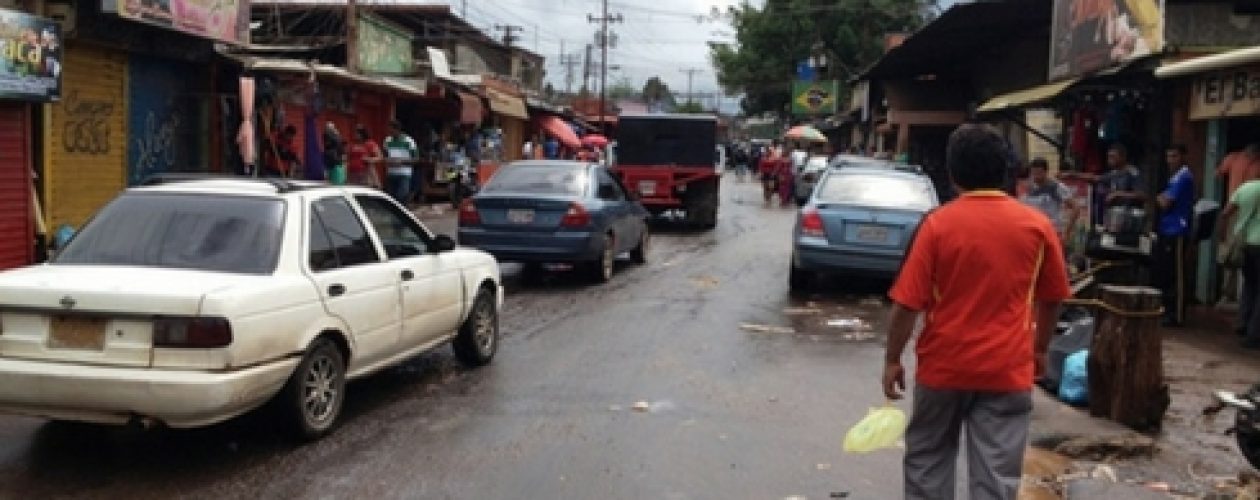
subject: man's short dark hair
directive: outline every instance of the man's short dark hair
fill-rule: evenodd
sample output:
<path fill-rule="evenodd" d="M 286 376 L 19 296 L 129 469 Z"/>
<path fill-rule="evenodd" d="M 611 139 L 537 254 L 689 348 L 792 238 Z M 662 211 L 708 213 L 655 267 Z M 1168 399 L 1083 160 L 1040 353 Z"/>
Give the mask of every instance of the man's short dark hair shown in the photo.
<path fill-rule="evenodd" d="M 1050 169 L 1049 168 L 1048 161 L 1044 158 L 1037 157 L 1039 158 L 1035 158 L 1029 162 L 1029 168 L 1038 168 L 1046 170 Z"/>
<path fill-rule="evenodd" d="M 1184 156 L 1187 154 L 1187 148 L 1184 144 L 1176 143 L 1177 144 L 1172 144 L 1166 149 L 1169 151 L 1175 151 Z"/>
<path fill-rule="evenodd" d="M 401 122 L 395 119 L 390 121 L 389 126 L 394 129 L 398 129 L 401 130 L 402 126 Z"/>
<path fill-rule="evenodd" d="M 1005 183 L 1010 164 L 1010 157 L 1005 140 L 991 127 L 975 124 L 961 125 L 950 135 L 946 153 L 946 166 L 954 183 L 964 190 L 993 189 L 1001 189 Z"/>
<path fill-rule="evenodd" d="M 1117 142 L 1111 145 L 1108 149 L 1109 152 L 1115 152 L 1121 156 L 1121 157 L 1128 158 L 1128 148 L 1122 143 Z"/>

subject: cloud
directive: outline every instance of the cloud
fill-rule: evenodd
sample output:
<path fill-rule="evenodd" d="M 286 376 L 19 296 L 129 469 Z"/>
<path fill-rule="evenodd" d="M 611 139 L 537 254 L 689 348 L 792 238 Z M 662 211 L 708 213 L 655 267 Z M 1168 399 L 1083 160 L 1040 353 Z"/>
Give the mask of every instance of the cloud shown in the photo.
<path fill-rule="evenodd" d="M 720 91 L 708 57 L 708 42 L 729 40 L 733 30 L 727 21 L 707 16 L 716 7 L 724 12 L 727 7 L 737 4 L 739 0 L 675 0 L 651 2 L 639 0 L 609 1 L 609 15 L 620 15 L 622 22 L 609 25 L 617 44 L 609 49 L 608 64 L 621 66 L 621 70 L 609 73 L 609 82 L 628 77 L 637 88 L 651 76 L 659 76 L 676 92 L 686 92 L 688 81 L 683 69 L 695 68 L 703 70 L 693 76 L 692 92 L 707 93 Z M 464 9 L 470 22 L 497 37 L 503 32 L 493 31 L 495 25 L 517 25 L 523 28 L 517 45 L 536 51 L 547 58 L 548 81 L 558 89 L 566 88 L 566 69 L 561 63 L 560 53 L 574 54 L 581 61 L 587 44 L 593 44 L 598 24 L 590 21 L 589 17 L 600 17 L 601 2 L 596 0 L 451 0 L 451 8 L 457 13 Z M 574 68 L 573 89 L 581 87 L 582 67 L 580 63 Z M 592 61 L 599 61 L 598 47 L 594 47 Z M 593 71 L 598 77 L 598 65 Z"/>

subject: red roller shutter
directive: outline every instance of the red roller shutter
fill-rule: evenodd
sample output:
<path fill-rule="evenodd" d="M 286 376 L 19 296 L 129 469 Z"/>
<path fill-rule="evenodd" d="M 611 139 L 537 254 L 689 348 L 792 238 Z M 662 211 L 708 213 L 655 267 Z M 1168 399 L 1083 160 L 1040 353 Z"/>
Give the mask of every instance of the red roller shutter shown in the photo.
<path fill-rule="evenodd" d="M 23 103 L 3 102 L 0 106 L 0 269 L 8 269 L 31 264 L 33 259 L 33 228 L 31 190 L 30 134 L 28 105 Z"/>

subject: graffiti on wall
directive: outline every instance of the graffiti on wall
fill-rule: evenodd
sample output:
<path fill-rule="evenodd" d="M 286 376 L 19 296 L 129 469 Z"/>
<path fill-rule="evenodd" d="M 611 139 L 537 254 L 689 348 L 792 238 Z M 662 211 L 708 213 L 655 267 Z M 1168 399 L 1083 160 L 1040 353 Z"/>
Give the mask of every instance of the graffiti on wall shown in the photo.
<path fill-rule="evenodd" d="M 110 153 L 110 136 L 111 132 L 109 124 L 113 118 L 115 107 L 114 103 L 80 98 L 76 90 L 70 93 L 62 104 L 65 116 L 62 134 L 62 145 L 65 152 L 89 155 L 104 155 Z"/>
<path fill-rule="evenodd" d="M 180 124 L 179 116 L 174 113 L 170 113 L 160 117 L 156 112 L 151 110 L 146 116 L 143 127 L 135 140 L 135 146 L 137 158 L 134 167 L 141 176 L 151 173 L 167 171 L 176 165 L 176 141 Z"/>

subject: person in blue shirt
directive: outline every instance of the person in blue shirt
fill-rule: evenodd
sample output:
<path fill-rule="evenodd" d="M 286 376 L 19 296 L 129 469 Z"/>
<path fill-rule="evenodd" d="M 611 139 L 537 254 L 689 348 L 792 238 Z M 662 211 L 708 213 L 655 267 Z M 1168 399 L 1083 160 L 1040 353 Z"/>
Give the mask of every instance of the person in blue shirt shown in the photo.
<path fill-rule="evenodd" d="M 1161 214 L 1156 228 L 1158 237 L 1153 251 L 1154 263 L 1152 274 L 1153 282 L 1162 292 L 1165 326 L 1180 326 L 1184 320 L 1186 283 L 1186 251 L 1195 196 L 1195 186 L 1191 168 L 1185 163 L 1186 147 L 1178 144 L 1166 148 L 1165 159 L 1168 167 L 1173 173 L 1166 188 L 1156 199 Z"/>
<path fill-rule="evenodd" d="M 558 140 L 553 137 L 549 137 L 543 145 L 544 151 L 544 155 L 546 159 L 558 159 L 560 154 L 560 145 Z"/>

